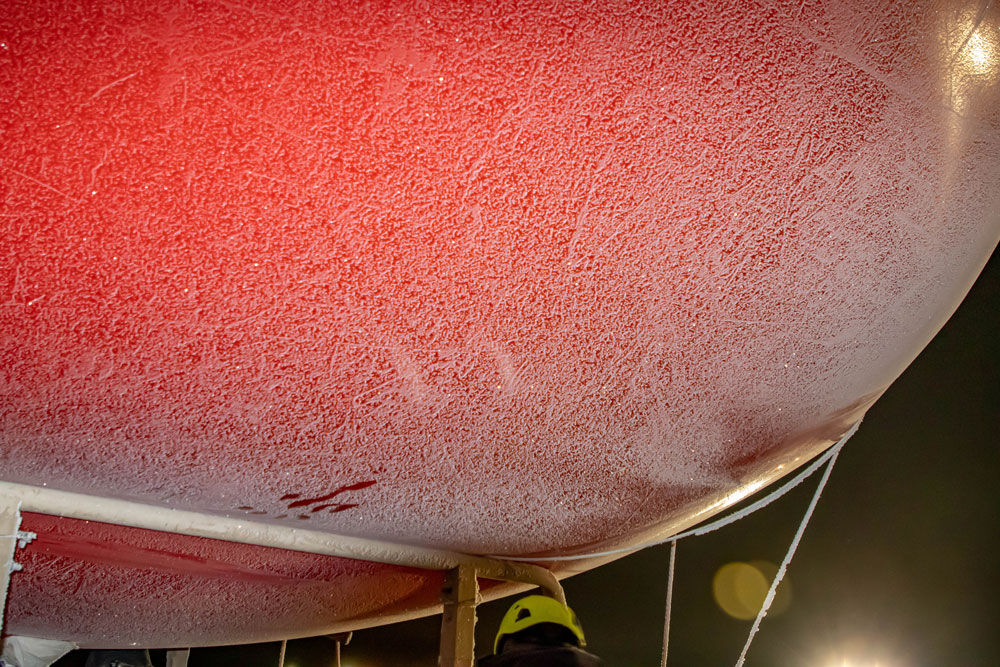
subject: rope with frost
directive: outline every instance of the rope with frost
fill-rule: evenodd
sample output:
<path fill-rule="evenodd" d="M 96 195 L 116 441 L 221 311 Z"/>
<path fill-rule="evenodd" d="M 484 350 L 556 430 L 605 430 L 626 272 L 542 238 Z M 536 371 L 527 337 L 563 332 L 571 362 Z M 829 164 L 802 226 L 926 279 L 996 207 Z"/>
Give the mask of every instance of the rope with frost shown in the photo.
<path fill-rule="evenodd" d="M 737 521 L 770 504 L 798 485 L 826 463 L 826 467 L 786 554 L 778 570 L 755 620 L 736 666 L 743 667 L 746 655 L 763 619 L 772 603 L 777 589 L 797 548 L 805 529 L 809 522 L 839 454 L 845 444 L 856 432 L 861 424 L 859 419 L 841 439 L 796 476 L 761 499 L 717 521 L 659 540 L 639 546 L 633 546 L 582 555 L 526 558 L 515 558 L 519 561 L 537 562 L 568 561 L 607 556 L 637 551 L 669 542 L 671 546 L 668 575 L 661 667 L 666 667 L 667 661 L 677 541 L 686 537 L 702 535 L 712 532 Z"/>
<path fill-rule="evenodd" d="M 637 546 L 628 546 L 605 551 L 565 556 L 531 557 L 516 557 L 500 555 L 488 556 L 492 558 L 524 562 L 550 562 L 571 561 L 616 555 L 639 551 L 650 547 L 680 540 L 687 537 L 707 534 L 744 518 L 778 499 L 800 484 L 826 463 L 837 456 L 845 443 L 855 434 L 860 424 L 858 420 L 838 442 L 827 450 L 799 474 L 761 499 L 720 519 L 696 528 L 668 537 Z"/>
<path fill-rule="evenodd" d="M 671 617 L 671 610 L 677 542 L 675 539 L 671 544 L 668 572 L 668 577 L 666 599 L 665 619 L 664 623 L 663 644 L 661 658 L 661 667 L 666 667 L 667 661 L 668 646 Z"/>
<path fill-rule="evenodd" d="M 830 476 L 842 444 L 836 447 L 823 474 L 786 554 L 778 570 L 755 620 L 738 661 L 736 667 L 742 667 L 753 639 L 774 598 L 777 588 L 780 583 L 793 556 L 825 486 Z"/>

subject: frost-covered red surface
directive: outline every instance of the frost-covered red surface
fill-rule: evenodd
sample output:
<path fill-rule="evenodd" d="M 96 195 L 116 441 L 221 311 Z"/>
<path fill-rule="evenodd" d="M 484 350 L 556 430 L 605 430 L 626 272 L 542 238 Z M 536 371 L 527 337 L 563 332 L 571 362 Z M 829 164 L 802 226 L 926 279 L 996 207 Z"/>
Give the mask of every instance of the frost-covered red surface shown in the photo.
<path fill-rule="evenodd" d="M 437 604 L 443 579 L 438 573 L 300 553 L 26 513 L 23 526 L 39 535 L 17 558 L 28 575 L 13 578 L 16 593 L 8 605 L 8 619 L 15 623 L 12 633 L 34 636 L 50 635 L 56 627 L 63 637 L 73 637 L 93 647 L 157 640 L 175 646 L 200 645 L 224 628 L 228 636 L 272 639 L 302 634 L 303 627 L 321 628 L 335 619 L 342 622 L 375 614 L 388 615 L 403 609 Z"/>
<path fill-rule="evenodd" d="M 943 1 L 934 8 L 882 2 L 501 3 L 111 2 L 8 2 L 0 12 L 1 189 L 0 479 L 340 533 L 482 553 L 572 553 L 685 525 L 728 504 L 838 438 L 914 357 L 952 311 L 1000 237 L 999 9 L 978 3 Z M 277 618 L 290 635 L 430 606 L 438 575 L 32 516 L 41 533 L 14 579 L 6 631 L 104 645 L 225 643 L 273 636 Z M 322 592 L 307 616 L 296 611 L 302 586 Z M 274 599 L 266 619 L 253 611 L 265 589 Z M 127 606 L 144 594 L 158 601 L 141 614 Z M 187 553 L 213 565 L 185 569 Z"/>

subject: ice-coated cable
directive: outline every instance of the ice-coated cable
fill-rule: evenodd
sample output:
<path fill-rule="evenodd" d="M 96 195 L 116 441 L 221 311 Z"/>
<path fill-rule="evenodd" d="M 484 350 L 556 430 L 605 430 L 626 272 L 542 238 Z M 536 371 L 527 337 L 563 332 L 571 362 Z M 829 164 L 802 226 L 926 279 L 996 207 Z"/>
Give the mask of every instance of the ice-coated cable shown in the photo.
<path fill-rule="evenodd" d="M 633 545 L 605 551 L 574 555 L 562 556 L 534 557 L 492 556 L 489 558 L 505 559 L 520 562 L 551 562 L 570 561 L 602 557 L 634 552 L 688 537 L 707 534 L 742 519 L 777 500 L 805 480 L 826 463 L 836 457 L 846 442 L 856 433 L 861 423 L 859 419 L 839 441 L 815 460 L 805 469 L 793 478 L 764 497 L 742 509 L 732 513 L 720 519 L 678 534 L 637 546 Z"/>
<path fill-rule="evenodd" d="M 753 639 L 774 598 L 777 588 L 780 583 L 793 556 L 825 486 L 830 476 L 840 450 L 840 445 L 834 451 L 815 491 L 811 501 L 801 521 L 797 531 L 779 568 L 753 624 L 736 666 L 742 667 Z"/>
<path fill-rule="evenodd" d="M 671 614 L 672 598 L 677 542 L 675 539 L 671 544 L 668 571 L 667 589 L 662 651 L 661 658 L 661 667 L 666 667 L 667 659 Z"/>

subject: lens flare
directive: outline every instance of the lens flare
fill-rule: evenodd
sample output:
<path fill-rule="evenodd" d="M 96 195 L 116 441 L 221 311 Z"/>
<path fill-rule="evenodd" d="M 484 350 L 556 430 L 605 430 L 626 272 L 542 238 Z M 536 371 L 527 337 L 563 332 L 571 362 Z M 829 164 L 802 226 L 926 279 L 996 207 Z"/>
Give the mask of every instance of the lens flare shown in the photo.
<path fill-rule="evenodd" d="M 762 606 L 772 581 L 777 571 L 777 566 L 767 561 L 755 561 L 751 562 L 732 562 L 722 566 L 716 573 L 713 579 L 713 597 L 721 609 L 729 616 L 742 620 L 750 620 L 756 617 Z M 779 614 L 789 607 L 791 600 L 791 586 L 786 575 L 776 593 L 775 598 L 769 610 L 769 614 L 774 615 Z"/>

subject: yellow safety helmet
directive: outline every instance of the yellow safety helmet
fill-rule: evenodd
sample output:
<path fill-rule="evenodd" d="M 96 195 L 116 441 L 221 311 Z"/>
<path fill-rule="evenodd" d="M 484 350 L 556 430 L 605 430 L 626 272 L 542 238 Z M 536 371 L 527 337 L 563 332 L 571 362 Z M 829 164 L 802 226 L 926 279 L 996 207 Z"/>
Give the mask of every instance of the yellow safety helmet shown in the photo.
<path fill-rule="evenodd" d="M 578 640 L 580 647 L 584 647 L 586 643 L 582 627 L 574 612 L 567 606 L 552 598 L 541 595 L 531 595 L 516 601 L 507 611 L 500 625 L 494 644 L 494 655 L 498 652 L 503 639 L 532 626 L 544 623 L 553 623 L 568 629 Z"/>

